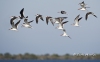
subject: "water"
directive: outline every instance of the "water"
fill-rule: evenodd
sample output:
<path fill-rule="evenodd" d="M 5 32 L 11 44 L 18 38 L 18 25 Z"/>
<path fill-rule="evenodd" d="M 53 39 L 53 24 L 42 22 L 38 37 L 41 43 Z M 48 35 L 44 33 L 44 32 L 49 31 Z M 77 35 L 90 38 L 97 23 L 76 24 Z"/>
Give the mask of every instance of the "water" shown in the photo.
<path fill-rule="evenodd" d="M 100 60 L 0 60 L 0 62 L 100 62 Z"/>

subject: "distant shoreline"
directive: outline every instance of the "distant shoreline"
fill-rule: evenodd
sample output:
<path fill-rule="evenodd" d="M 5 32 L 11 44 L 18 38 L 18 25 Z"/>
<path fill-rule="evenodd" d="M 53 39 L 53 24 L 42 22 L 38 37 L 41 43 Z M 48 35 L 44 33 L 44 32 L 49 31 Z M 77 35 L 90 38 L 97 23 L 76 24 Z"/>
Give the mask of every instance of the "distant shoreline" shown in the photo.
<path fill-rule="evenodd" d="M 22 54 L 17 54 L 3 53 L 5 54 L 0 53 L 0 60 L 96 60 L 100 59 L 100 54 L 90 54 L 92 55 L 88 54 L 84 55 L 86 54 L 72 54 L 74 55 L 68 54 L 62 55 L 54 54 L 49 55 L 51 54 L 37 55 L 28 53 Z"/>

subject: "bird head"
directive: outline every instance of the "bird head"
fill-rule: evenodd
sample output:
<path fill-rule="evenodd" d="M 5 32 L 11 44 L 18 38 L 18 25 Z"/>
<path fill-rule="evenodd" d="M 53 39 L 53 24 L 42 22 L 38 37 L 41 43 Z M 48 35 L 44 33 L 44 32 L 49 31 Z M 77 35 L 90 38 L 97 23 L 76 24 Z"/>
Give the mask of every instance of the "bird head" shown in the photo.
<path fill-rule="evenodd" d="M 39 16 L 39 14 L 34 15 L 37 16 Z"/>

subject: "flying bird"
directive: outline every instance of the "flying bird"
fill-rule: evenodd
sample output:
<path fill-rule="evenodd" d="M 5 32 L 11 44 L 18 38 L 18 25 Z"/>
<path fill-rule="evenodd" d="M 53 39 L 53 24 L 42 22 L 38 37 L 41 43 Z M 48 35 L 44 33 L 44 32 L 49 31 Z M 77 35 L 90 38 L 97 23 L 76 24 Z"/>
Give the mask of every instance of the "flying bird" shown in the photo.
<path fill-rule="evenodd" d="M 86 5 L 84 1 L 80 2 L 82 3 L 79 3 L 81 7 L 86 7 L 87 3 Z"/>
<path fill-rule="evenodd" d="M 61 11 L 57 13 L 66 14 L 66 11 L 62 11 L 64 10 Z"/>
<path fill-rule="evenodd" d="M 24 15 L 24 8 L 22 8 L 20 12 L 20 14 L 19 18 L 21 19 L 25 18 Z"/>
<path fill-rule="evenodd" d="M 46 16 L 46 22 L 48 26 L 49 19 L 50 21 L 54 27 L 54 23 L 53 20 L 51 16 Z"/>
<path fill-rule="evenodd" d="M 81 16 L 79 19 L 80 14 L 74 19 L 74 23 L 71 25 L 75 26 L 79 26 L 79 22 L 82 18 Z"/>
<path fill-rule="evenodd" d="M 97 16 L 92 12 L 87 12 L 85 16 L 86 21 L 87 20 L 89 15 L 91 14 L 92 15 L 97 18 Z"/>
<path fill-rule="evenodd" d="M 23 22 L 22 26 L 27 28 L 31 28 L 33 27 L 29 24 L 32 23 L 34 20 L 28 22 L 28 21 L 27 17 L 28 18 L 27 16 L 24 20 L 24 24 Z"/>
<path fill-rule="evenodd" d="M 34 16 L 36 16 L 36 22 L 38 25 L 38 19 L 41 19 L 43 22 L 44 20 L 42 16 L 43 15 L 38 14 Z"/>
<path fill-rule="evenodd" d="M 18 31 L 17 28 L 18 28 L 18 24 L 19 24 L 21 20 L 19 20 L 15 25 L 13 21 L 14 20 L 10 20 L 10 25 L 11 23 L 12 28 L 8 29 L 11 30 Z"/>
<path fill-rule="evenodd" d="M 71 39 L 71 37 L 67 34 L 65 29 L 63 29 L 63 34 L 61 34 L 61 36 L 68 37 Z"/>

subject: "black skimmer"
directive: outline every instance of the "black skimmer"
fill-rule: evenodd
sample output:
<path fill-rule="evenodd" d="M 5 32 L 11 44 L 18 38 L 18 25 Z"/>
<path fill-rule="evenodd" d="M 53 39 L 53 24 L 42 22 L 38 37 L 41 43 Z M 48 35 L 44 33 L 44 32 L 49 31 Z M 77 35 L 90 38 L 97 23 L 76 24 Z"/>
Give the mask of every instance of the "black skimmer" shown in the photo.
<path fill-rule="evenodd" d="M 47 16 L 46 18 L 46 22 L 48 26 L 49 19 L 54 27 L 54 23 L 53 20 L 51 16 Z"/>
<path fill-rule="evenodd" d="M 27 17 L 28 18 L 27 16 L 24 20 L 25 23 L 22 24 L 22 26 L 27 28 L 31 28 L 33 27 L 29 24 L 32 23 L 34 20 L 28 22 L 28 21 Z"/>
<path fill-rule="evenodd" d="M 63 34 L 61 34 L 61 36 L 68 37 L 71 39 L 71 37 L 67 34 L 65 29 L 63 29 Z"/>
<path fill-rule="evenodd" d="M 83 1 L 80 3 L 79 3 L 81 7 L 86 7 L 87 4 L 83 3 L 85 2 Z"/>
<path fill-rule="evenodd" d="M 66 11 L 62 11 L 64 10 L 61 11 L 57 13 L 66 14 Z"/>
<path fill-rule="evenodd" d="M 98 18 L 97 17 L 93 12 L 87 12 L 85 16 L 86 21 L 88 17 L 91 13 L 94 17 Z"/>
<path fill-rule="evenodd" d="M 34 16 L 36 16 L 36 22 L 38 25 L 38 21 L 39 17 L 43 22 L 44 20 L 42 16 L 43 15 L 38 14 Z"/>
<path fill-rule="evenodd" d="M 25 18 L 24 15 L 24 8 L 22 8 L 20 12 L 20 14 L 19 18 L 21 19 Z"/>
<path fill-rule="evenodd" d="M 62 28 L 65 26 L 63 25 L 69 21 L 64 21 L 66 22 L 60 22 L 58 27 L 56 27 L 56 28 L 61 30 L 65 28 Z"/>
<path fill-rule="evenodd" d="M 82 18 L 81 16 L 79 19 L 80 13 L 74 20 L 75 23 L 71 24 L 78 27 L 79 26 L 79 22 Z"/>
<path fill-rule="evenodd" d="M 19 20 L 15 25 L 13 21 L 14 20 L 10 20 L 10 25 L 11 23 L 12 28 L 8 29 L 11 30 L 18 31 L 17 28 L 18 28 L 18 24 L 19 24 L 21 20 Z"/>

